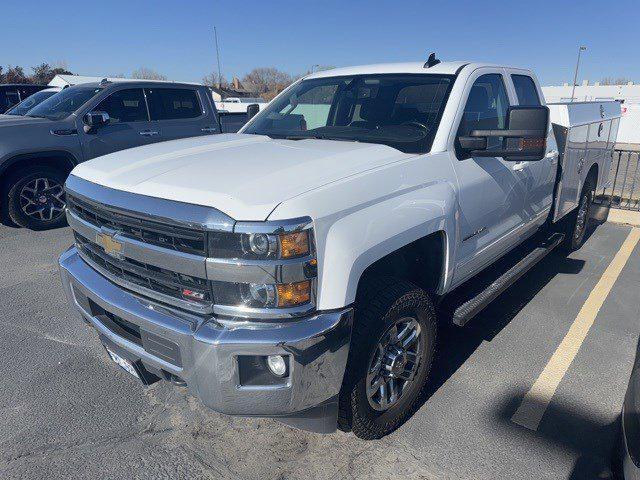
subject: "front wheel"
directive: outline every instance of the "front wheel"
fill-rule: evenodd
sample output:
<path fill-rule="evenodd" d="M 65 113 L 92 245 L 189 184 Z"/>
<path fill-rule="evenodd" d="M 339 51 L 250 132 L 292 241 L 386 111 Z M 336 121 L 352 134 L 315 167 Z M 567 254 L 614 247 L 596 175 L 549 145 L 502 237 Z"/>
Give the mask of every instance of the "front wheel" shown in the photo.
<path fill-rule="evenodd" d="M 431 300 L 423 290 L 408 282 L 392 278 L 379 278 L 366 285 L 356 302 L 356 315 L 349 359 L 345 379 L 340 395 L 339 427 L 343 430 L 352 430 L 355 435 L 363 439 L 374 439 L 383 437 L 397 428 L 411 415 L 418 404 L 427 381 L 433 360 L 436 344 L 436 318 Z"/>
<path fill-rule="evenodd" d="M 64 184 L 66 175 L 58 169 L 36 166 L 28 167 L 11 177 L 8 182 L 8 193 L 6 201 L 10 219 L 17 225 L 34 230 L 42 230 L 59 227 L 65 225 L 65 201 Z"/>

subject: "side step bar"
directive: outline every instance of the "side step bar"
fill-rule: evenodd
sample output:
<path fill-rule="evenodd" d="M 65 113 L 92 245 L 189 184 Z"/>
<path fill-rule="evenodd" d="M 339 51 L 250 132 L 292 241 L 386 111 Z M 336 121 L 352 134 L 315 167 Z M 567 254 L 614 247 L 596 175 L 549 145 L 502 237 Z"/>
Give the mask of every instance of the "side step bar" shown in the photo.
<path fill-rule="evenodd" d="M 452 322 L 456 325 L 463 326 L 510 286 L 520 278 L 537 263 L 545 257 L 563 241 L 564 235 L 560 233 L 555 233 L 516 264 L 500 276 L 486 288 L 479 293 L 456 308 L 453 314 Z"/>

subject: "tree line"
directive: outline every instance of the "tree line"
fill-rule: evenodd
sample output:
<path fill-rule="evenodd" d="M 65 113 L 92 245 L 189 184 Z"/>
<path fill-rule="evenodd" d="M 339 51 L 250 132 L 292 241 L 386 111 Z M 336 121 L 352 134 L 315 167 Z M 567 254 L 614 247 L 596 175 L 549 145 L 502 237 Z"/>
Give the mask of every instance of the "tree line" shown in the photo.
<path fill-rule="evenodd" d="M 73 74 L 64 66 L 60 66 L 52 67 L 47 63 L 43 63 L 39 65 L 31 68 L 32 73 L 25 73 L 24 68 L 20 66 L 7 66 L 6 68 L 0 65 L 0 83 L 36 84 L 44 85 L 48 84 L 55 75 L 62 74 Z"/>

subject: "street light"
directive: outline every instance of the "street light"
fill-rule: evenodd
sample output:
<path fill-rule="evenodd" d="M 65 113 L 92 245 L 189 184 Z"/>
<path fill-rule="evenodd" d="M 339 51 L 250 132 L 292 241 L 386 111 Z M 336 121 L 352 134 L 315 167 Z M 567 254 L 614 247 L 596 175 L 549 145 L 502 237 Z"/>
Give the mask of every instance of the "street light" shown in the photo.
<path fill-rule="evenodd" d="M 573 83 L 571 102 L 575 101 L 574 100 L 575 88 L 576 86 L 579 67 L 580 62 L 581 52 L 586 50 L 586 46 L 579 46 L 577 60 Z"/>

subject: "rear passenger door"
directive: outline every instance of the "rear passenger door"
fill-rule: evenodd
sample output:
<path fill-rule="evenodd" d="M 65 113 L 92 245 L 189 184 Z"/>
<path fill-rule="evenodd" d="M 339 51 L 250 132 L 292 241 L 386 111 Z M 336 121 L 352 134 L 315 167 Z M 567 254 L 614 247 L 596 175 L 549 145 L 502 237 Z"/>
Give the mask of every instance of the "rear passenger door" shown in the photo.
<path fill-rule="evenodd" d="M 524 209 L 533 222 L 541 223 L 546 220 L 546 215 L 551 207 L 553 200 L 553 193 L 557 169 L 558 156 L 554 138 L 552 134 L 548 138 L 547 150 L 548 155 L 538 161 L 524 161 L 517 164 L 527 191 Z M 541 95 L 532 77 L 524 72 L 511 70 L 509 76 L 514 88 L 517 102 L 519 106 L 542 106 Z"/>
<path fill-rule="evenodd" d="M 85 133 L 80 127 L 78 130 L 82 136 L 82 145 L 87 159 L 104 155 L 117 151 L 147 144 L 160 140 L 159 132 L 150 121 L 142 88 L 129 88 L 115 91 L 102 100 L 89 111 L 96 112 L 106 112 L 110 119 L 108 124 L 100 127 L 89 133 Z"/>
<path fill-rule="evenodd" d="M 151 119 L 161 133 L 162 141 L 205 135 L 220 132 L 212 111 L 208 111 L 210 107 L 209 102 L 205 103 L 205 99 L 201 98 L 196 89 L 184 87 L 157 87 L 155 88 L 146 88 L 145 92 L 149 106 Z"/>

